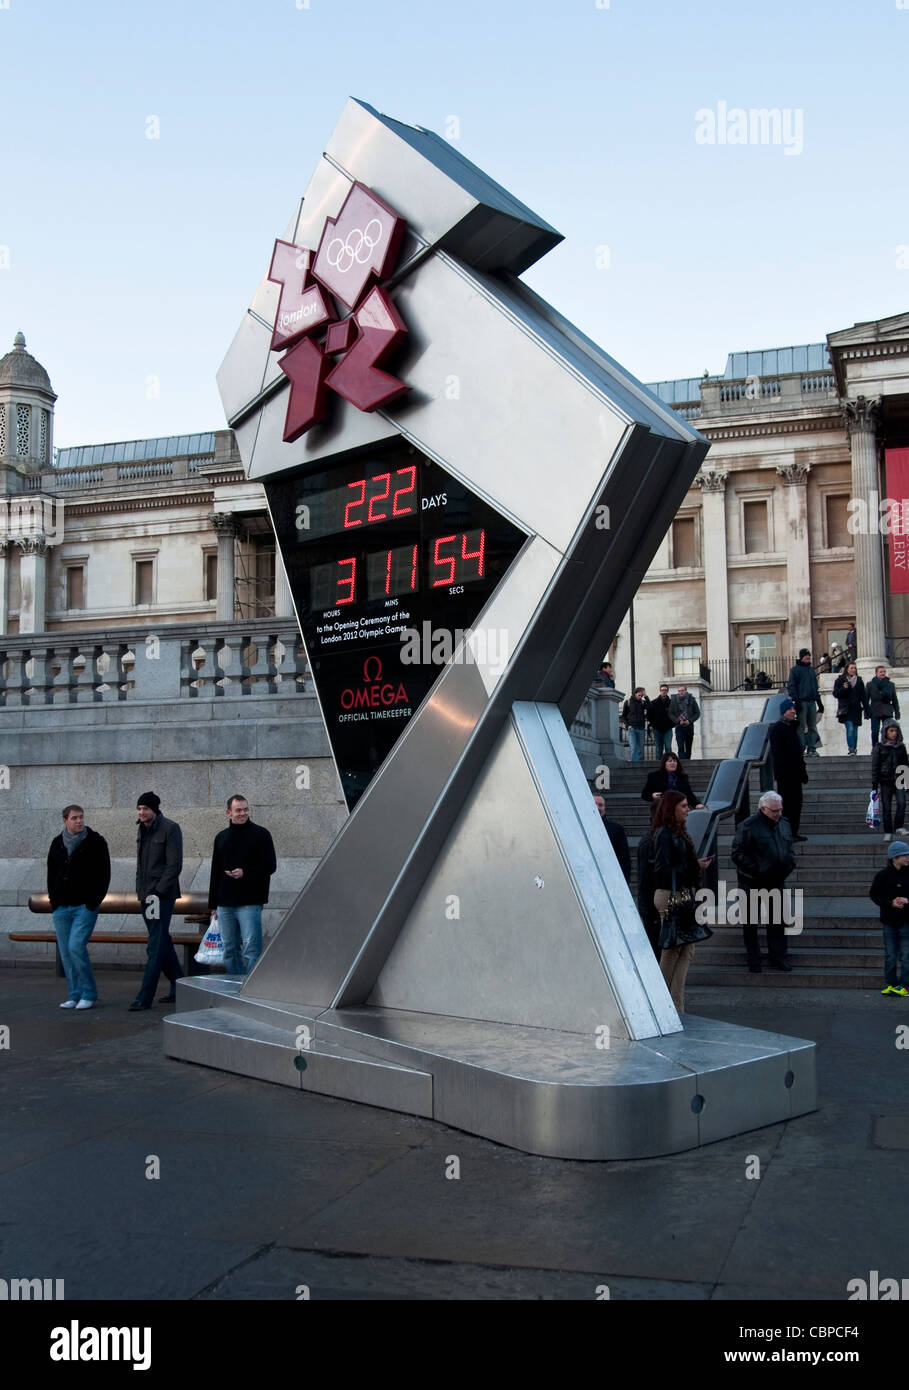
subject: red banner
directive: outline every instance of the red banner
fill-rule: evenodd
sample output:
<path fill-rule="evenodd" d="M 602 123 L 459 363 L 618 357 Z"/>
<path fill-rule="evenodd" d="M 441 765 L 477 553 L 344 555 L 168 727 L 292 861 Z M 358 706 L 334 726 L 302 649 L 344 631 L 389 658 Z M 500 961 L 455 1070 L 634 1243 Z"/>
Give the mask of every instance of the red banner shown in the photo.
<path fill-rule="evenodd" d="M 905 523 L 909 518 L 909 448 L 885 449 L 885 478 L 886 494 L 891 504 L 888 509 L 895 523 L 890 526 L 889 545 L 889 564 L 890 592 L 894 594 L 909 593 L 909 527 Z"/>

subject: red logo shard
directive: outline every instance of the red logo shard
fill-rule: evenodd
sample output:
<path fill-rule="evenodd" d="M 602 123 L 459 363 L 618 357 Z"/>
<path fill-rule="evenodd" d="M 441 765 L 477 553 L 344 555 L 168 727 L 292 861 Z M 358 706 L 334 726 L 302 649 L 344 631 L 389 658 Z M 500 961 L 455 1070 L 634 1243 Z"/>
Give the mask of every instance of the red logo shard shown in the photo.
<path fill-rule="evenodd" d="M 336 220 L 327 218 L 312 271 L 316 279 L 350 310 L 357 305 L 371 279 L 380 280 L 386 278 L 394 268 L 406 224 L 393 210 L 362 184 L 354 183 Z"/>
<path fill-rule="evenodd" d="M 331 363 L 318 346 L 306 337 L 280 359 L 278 365 L 291 383 L 283 437 L 285 442 L 293 442 L 313 425 L 323 419 L 326 411 L 326 379 Z"/>
<path fill-rule="evenodd" d="M 353 316 L 361 335 L 326 379 L 327 385 L 360 410 L 368 412 L 390 403 L 410 389 L 407 384 L 379 369 L 379 365 L 395 348 L 408 331 L 387 293 L 375 287 Z"/>
<path fill-rule="evenodd" d="M 282 285 L 271 344 L 272 350 L 286 347 L 333 317 L 321 289 L 313 281 L 311 270 L 312 251 L 276 239 L 268 279 Z"/>

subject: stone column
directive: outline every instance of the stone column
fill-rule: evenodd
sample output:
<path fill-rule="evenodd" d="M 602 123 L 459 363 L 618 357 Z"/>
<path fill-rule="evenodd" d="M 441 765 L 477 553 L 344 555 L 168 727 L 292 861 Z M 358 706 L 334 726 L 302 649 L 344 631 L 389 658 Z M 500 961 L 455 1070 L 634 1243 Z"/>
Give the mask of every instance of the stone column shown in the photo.
<path fill-rule="evenodd" d="M 19 633 L 39 633 L 45 631 L 46 611 L 46 562 L 47 540 L 41 533 L 17 539 L 22 555 L 20 562 L 20 588 Z"/>
<path fill-rule="evenodd" d="M 276 546 L 275 563 L 275 616 L 279 618 L 292 616 L 294 612 L 290 587 L 287 578 L 280 549 Z"/>
<path fill-rule="evenodd" d="M 880 535 L 869 526 L 859 530 L 854 537 L 855 617 L 860 670 L 864 673 L 885 662 L 885 598 Z M 880 399 L 860 395 L 855 399 L 841 402 L 850 439 L 852 497 L 863 502 L 868 516 L 877 518 L 879 483 L 876 431 L 879 419 Z"/>
<path fill-rule="evenodd" d="M 788 601 L 789 605 L 788 636 L 791 651 L 779 653 L 785 660 L 794 662 L 801 648 L 812 650 L 812 607 L 810 586 L 809 543 L 807 524 L 807 480 L 811 465 L 796 462 L 777 466 L 776 471 L 786 485 L 787 507 L 787 528 L 786 541 Z"/>
<path fill-rule="evenodd" d="M 12 543 L 9 538 L 0 538 L 0 634 L 7 633 L 9 618 L 8 612 L 9 606 L 9 561 L 8 556 L 10 547 Z"/>
<path fill-rule="evenodd" d="M 232 513 L 216 513 L 209 514 L 209 521 L 217 534 L 218 547 L 217 552 L 217 605 L 216 616 L 218 621 L 234 621 L 235 555 L 235 539 L 237 532 L 235 517 Z"/>
<path fill-rule="evenodd" d="M 727 674 L 730 655 L 730 641 L 725 500 L 727 473 L 705 468 L 695 479 L 702 492 L 702 547 L 705 587 L 707 638 L 706 663 L 711 667 L 714 661 L 725 663 Z"/>

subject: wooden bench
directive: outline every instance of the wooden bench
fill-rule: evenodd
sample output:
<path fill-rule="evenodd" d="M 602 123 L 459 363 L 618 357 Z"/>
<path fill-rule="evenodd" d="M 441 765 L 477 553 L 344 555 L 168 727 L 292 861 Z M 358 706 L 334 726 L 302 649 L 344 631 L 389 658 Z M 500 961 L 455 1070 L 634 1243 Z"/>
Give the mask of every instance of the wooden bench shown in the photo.
<path fill-rule="evenodd" d="M 208 968 L 193 961 L 193 957 L 202 940 L 209 921 L 207 898 L 204 894 L 184 894 L 176 901 L 173 916 L 183 916 L 185 924 L 194 924 L 198 929 L 192 933 L 170 933 L 173 945 L 183 949 L 183 965 L 185 973 L 207 973 Z M 135 894 L 108 894 L 100 906 L 99 914 L 114 915 L 142 913 Z M 147 945 L 147 932 L 99 932 L 95 928 L 90 939 L 90 943 Z M 56 947 L 56 932 L 10 932 L 10 941 L 53 943 Z M 28 904 L 30 911 L 37 913 L 51 913 L 50 901 L 47 894 L 34 894 L 29 897 Z M 64 972 L 58 948 L 56 952 L 56 974 L 62 977 Z"/>

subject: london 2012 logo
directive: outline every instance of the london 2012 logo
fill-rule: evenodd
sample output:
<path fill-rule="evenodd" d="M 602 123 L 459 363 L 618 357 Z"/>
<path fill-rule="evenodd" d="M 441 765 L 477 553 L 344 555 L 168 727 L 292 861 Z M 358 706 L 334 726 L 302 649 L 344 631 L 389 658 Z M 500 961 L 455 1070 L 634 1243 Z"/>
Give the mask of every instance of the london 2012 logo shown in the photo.
<path fill-rule="evenodd" d="M 361 411 L 372 411 L 397 399 L 411 388 L 380 368 L 408 332 L 388 293 L 379 283 L 393 272 L 407 223 L 366 186 L 354 182 L 337 218 L 327 218 L 317 251 L 276 240 L 268 278 L 281 286 L 271 345 L 272 350 L 287 349 L 278 364 L 291 384 L 283 438 L 291 443 L 326 416 L 329 387 Z M 342 318 L 333 300 L 350 312 Z"/>

